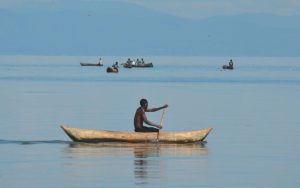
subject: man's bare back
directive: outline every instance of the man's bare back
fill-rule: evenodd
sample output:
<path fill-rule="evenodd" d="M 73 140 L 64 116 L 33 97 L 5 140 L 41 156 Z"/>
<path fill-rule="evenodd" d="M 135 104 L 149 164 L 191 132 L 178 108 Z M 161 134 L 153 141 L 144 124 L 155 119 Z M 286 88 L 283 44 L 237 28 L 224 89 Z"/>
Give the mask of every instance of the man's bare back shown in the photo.
<path fill-rule="evenodd" d="M 134 125 L 135 129 L 138 129 L 143 127 L 143 116 L 145 113 L 145 111 L 141 108 L 143 107 L 139 107 L 136 111 L 134 119 Z"/>

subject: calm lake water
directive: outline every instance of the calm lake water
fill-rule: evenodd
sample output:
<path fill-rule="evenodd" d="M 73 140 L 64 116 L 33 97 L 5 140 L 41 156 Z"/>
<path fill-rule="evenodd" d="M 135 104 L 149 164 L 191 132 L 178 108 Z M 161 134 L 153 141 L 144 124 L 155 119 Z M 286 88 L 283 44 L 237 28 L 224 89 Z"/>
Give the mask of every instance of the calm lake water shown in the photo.
<path fill-rule="evenodd" d="M 226 187 L 230 188 L 251 187 L 300 187 L 300 165 L 299 161 L 300 123 L 299 109 L 300 105 L 300 58 L 258 58 L 238 57 L 234 58 L 235 70 L 221 71 L 220 67 L 228 62 L 228 57 L 144 57 L 145 61 L 152 61 L 155 68 L 143 69 L 128 69 L 120 68 L 119 74 L 107 74 L 105 68 L 116 61 L 124 62 L 128 57 L 104 57 L 105 67 L 80 67 L 79 62 L 97 63 L 98 57 L 60 57 L 0 56 L 0 170 L 0 188 L 25 187 L 35 188 L 70 187 L 175 187 Z M 169 103 L 163 131 L 193 130 L 208 127 L 214 128 L 204 143 L 186 144 L 126 144 L 118 143 L 84 144 L 71 142 L 60 128 L 59 124 L 67 124 L 74 127 L 126 131 L 133 131 L 133 116 L 141 98 L 147 98 L 151 107 L 157 107 Z M 148 119 L 158 123 L 161 117 L 162 111 L 148 114 Z"/>

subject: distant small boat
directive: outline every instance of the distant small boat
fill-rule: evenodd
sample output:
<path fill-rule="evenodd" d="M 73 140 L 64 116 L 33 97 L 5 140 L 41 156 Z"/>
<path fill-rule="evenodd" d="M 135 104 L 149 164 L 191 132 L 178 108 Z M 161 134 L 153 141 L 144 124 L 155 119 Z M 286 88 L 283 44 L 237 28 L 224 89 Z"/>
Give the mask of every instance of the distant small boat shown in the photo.
<path fill-rule="evenodd" d="M 229 65 L 223 65 L 222 68 L 224 69 L 228 69 L 233 70 L 234 69 L 233 66 Z"/>
<path fill-rule="evenodd" d="M 125 68 L 130 68 L 134 67 L 141 68 L 152 68 L 153 67 L 153 63 L 151 62 L 149 63 L 135 63 L 137 64 L 124 63 L 123 66 Z"/>
<path fill-rule="evenodd" d="M 80 62 L 80 65 L 83 66 L 103 66 L 103 64 L 102 64 L 96 63 L 98 64 L 90 63 L 86 63 Z"/>
<path fill-rule="evenodd" d="M 132 64 L 128 63 L 123 63 L 125 64 L 122 64 L 124 68 L 132 68 L 133 67 Z"/>
<path fill-rule="evenodd" d="M 232 58 L 229 62 L 229 65 L 223 65 L 222 68 L 224 69 L 228 69 L 233 70 L 234 69 L 233 64 Z"/>
<path fill-rule="evenodd" d="M 106 70 L 107 72 L 108 73 L 118 73 L 118 68 L 109 67 L 108 66 Z"/>
<path fill-rule="evenodd" d="M 93 143 L 102 142 L 122 142 L 141 143 L 148 142 L 171 143 L 187 143 L 203 141 L 208 135 L 211 132 L 212 128 L 208 128 L 192 131 L 170 132 L 147 132 L 149 133 L 141 132 L 120 132 L 116 131 L 98 130 L 85 129 L 75 128 L 70 127 L 66 125 L 61 125 L 61 127 L 64 131 L 73 141 L 82 142 L 95 142 Z"/>
<path fill-rule="evenodd" d="M 134 65 L 133 66 L 133 67 L 146 68 L 147 67 L 152 68 L 153 67 L 153 63 L 151 62 L 149 63 L 138 63 Z"/>

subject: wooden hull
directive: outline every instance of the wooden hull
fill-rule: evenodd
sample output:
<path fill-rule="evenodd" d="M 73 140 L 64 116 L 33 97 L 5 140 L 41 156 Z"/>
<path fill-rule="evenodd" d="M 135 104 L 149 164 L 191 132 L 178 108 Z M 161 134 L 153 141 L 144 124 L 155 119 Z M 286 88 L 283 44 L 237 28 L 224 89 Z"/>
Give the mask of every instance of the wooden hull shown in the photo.
<path fill-rule="evenodd" d="M 134 67 L 139 68 L 152 68 L 153 67 L 153 63 L 149 63 L 139 64 L 130 65 L 132 64 L 125 63 L 124 65 L 123 63 L 123 67 L 126 68 L 130 68 Z"/>
<path fill-rule="evenodd" d="M 223 65 L 222 68 L 225 69 L 233 70 L 234 69 L 233 66 L 225 65 Z"/>
<path fill-rule="evenodd" d="M 133 67 L 142 68 L 152 68 L 153 66 L 153 64 L 151 63 L 145 63 L 143 64 L 137 64 L 133 65 Z"/>
<path fill-rule="evenodd" d="M 110 67 L 107 67 L 107 71 L 106 69 L 107 73 L 118 73 L 118 69 Z"/>
<path fill-rule="evenodd" d="M 202 141 L 205 139 L 212 129 L 213 128 L 209 128 L 198 130 L 193 131 L 171 132 L 158 132 L 160 133 L 153 132 L 149 133 L 135 132 L 120 132 L 116 131 L 96 130 L 85 129 L 73 128 L 66 125 L 61 125 L 61 127 L 64 131 L 73 141 L 82 142 L 129 142 L 133 143 L 146 142 L 174 143 L 186 143 Z"/>
<path fill-rule="evenodd" d="M 104 65 L 97 63 L 99 64 L 87 63 L 80 63 L 81 66 L 102 66 Z"/>

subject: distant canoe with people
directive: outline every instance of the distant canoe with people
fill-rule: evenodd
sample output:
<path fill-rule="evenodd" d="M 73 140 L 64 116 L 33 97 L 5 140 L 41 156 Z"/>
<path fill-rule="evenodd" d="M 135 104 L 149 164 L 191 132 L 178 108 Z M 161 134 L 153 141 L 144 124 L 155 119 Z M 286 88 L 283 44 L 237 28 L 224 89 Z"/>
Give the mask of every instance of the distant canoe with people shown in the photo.
<path fill-rule="evenodd" d="M 80 65 L 83 66 L 103 66 L 104 65 L 104 61 L 100 56 L 100 58 L 98 63 L 88 63 L 80 62 Z"/>
<path fill-rule="evenodd" d="M 118 62 L 115 62 L 111 67 L 107 67 L 106 71 L 108 72 L 106 73 L 118 73 L 119 72 L 118 68 L 119 70 Z"/>
<path fill-rule="evenodd" d="M 153 63 L 152 62 L 146 63 L 144 62 L 143 57 L 140 61 L 139 59 L 135 60 L 135 61 L 130 59 L 129 57 L 128 59 L 124 64 L 123 62 L 123 67 L 126 68 L 131 68 L 135 67 L 140 68 L 151 68 L 153 67 Z"/>
<path fill-rule="evenodd" d="M 233 62 L 231 58 L 228 65 L 223 65 L 222 68 L 225 69 L 233 70 L 234 69 L 233 64 Z"/>
<path fill-rule="evenodd" d="M 132 66 L 135 67 L 144 68 L 147 67 L 152 68 L 153 67 L 153 63 L 151 61 L 150 63 L 138 64 Z"/>
<path fill-rule="evenodd" d="M 111 67 L 107 67 L 106 72 L 109 73 L 118 73 L 119 72 L 117 68 Z"/>
<path fill-rule="evenodd" d="M 124 63 L 123 66 L 125 68 L 131 68 L 135 67 L 140 68 L 152 68 L 153 67 L 153 63 L 151 61 L 150 63 L 138 64 L 132 64 Z"/>

